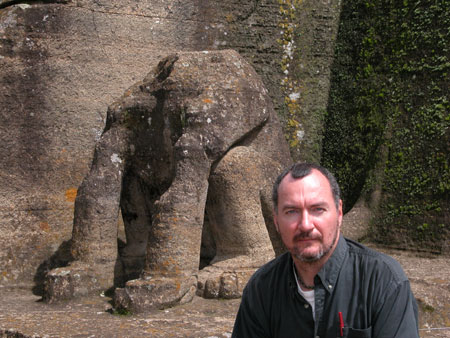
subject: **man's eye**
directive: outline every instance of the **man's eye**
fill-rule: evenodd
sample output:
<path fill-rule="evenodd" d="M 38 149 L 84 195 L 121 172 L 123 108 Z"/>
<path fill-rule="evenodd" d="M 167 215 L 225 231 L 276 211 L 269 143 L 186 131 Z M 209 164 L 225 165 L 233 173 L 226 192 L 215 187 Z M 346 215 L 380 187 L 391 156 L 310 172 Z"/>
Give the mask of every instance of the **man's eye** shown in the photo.
<path fill-rule="evenodd" d="M 286 214 L 297 214 L 298 212 L 298 210 L 293 209 L 292 210 L 288 210 L 287 209 Z"/>

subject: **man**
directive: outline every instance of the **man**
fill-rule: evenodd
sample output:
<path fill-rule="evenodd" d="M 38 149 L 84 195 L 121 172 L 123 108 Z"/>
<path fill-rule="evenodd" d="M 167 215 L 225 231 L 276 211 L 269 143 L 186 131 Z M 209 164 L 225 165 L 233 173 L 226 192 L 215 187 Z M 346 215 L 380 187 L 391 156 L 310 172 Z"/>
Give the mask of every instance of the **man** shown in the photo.
<path fill-rule="evenodd" d="M 343 214 L 339 186 L 331 173 L 321 166 L 303 163 L 293 165 L 278 177 L 273 187 L 274 223 L 288 251 L 262 267 L 253 275 L 245 288 L 233 331 L 233 337 L 390 337 L 400 337 L 411 338 L 418 337 L 418 320 L 417 305 L 411 291 L 409 282 L 400 265 L 392 258 L 369 249 L 340 235 Z"/>

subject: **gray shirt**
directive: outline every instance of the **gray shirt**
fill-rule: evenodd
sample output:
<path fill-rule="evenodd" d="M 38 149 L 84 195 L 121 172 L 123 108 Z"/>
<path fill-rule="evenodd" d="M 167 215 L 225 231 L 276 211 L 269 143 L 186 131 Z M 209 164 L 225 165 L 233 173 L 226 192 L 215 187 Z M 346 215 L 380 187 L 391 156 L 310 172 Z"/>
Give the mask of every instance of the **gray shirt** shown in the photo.
<path fill-rule="evenodd" d="M 356 242 L 341 237 L 335 250 L 315 278 L 315 321 L 310 306 L 298 292 L 292 265 L 293 261 L 289 253 L 284 254 L 260 268 L 252 277 L 245 288 L 233 331 L 233 337 L 341 337 L 340 312 L 342 316 L 344 326 L 342 330 L 343 337 L 400 337 L 411 338 L 418 337 L 418 315 L 417 304 L 411 291 L 409 282 L 399 263 L 390 257 L 367 248 Z"/>

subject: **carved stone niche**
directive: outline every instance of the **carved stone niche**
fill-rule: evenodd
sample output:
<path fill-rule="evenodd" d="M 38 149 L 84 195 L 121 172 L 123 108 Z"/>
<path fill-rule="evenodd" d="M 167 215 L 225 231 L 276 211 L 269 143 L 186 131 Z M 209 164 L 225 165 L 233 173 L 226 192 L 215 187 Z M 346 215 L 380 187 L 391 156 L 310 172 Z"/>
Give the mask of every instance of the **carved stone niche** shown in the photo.
<path fill-rule="evenodd" d="M 46 275 L 44 298 L 48 303 L 122 285 L 119 278 L 129 281 L 115 290 L 115 306 L 137 312 L 159 309 L 190 301 L 196 293 L 205 297 L 235 298 L 241 296 L 243 287 L 254 270 L 283 249 L 272 222 L 271 185 L 278 173 L 291 162 L 289 150 L 268 94 L 260 78 L 249 64 L 233 50 L 220 51 L 186 52 L 169 55 L 141 82 L 134 85 L 108 108 L 106 125 L 101 138 L 97 143 L 91 169 L 79 188 L 76 200 L 71 250 L 74 259 L 69 266 L 52 270 Z M 119 209 L 125 226 L 126 246 L 119 251 L 117 238 Z M 200 270 L 202 232 L 206 251 L 215 256 Z"/>

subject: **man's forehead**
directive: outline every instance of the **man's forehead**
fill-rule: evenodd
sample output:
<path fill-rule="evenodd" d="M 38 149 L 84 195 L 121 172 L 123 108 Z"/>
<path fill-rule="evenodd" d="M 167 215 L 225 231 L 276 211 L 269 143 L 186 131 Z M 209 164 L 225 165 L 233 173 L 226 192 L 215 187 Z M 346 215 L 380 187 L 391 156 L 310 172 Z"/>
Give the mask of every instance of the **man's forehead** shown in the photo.
<path fill-rule="evenodd" d="M 319 171 L 313 168 L 309 174 L 300 178 L 294 178 L 291 173 L 285 176 L 280 185 L 280 193 L 286 189 L 292 184 L 299 183 L 303 183 L 301 188 L 305 189 L 309 193 L 314 194 L 318 193 L 325 194 L 329 193 L 332 197 L 332 191 L 331 186 L 327 178 Z"/>

